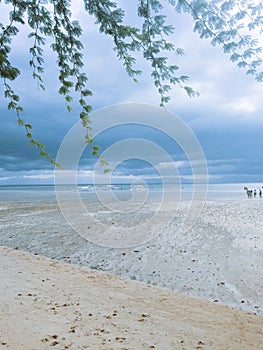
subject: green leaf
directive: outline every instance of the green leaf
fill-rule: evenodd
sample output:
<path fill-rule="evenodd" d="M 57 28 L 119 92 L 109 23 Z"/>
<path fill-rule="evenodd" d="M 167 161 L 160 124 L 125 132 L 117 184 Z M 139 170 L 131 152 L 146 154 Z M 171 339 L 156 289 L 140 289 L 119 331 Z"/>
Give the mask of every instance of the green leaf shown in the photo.
<path fill-rule="evenodd" d="M 85 89 L 81 91 L 81 92 L 84 97 L 91 96 L 92 96 L 92 92 L 88 89 Z"/>
<path fill-rule="evenodd" d="M 90 105 L 87 105 L 83 106 L 84 111 L 88 113 L 90 113 L 92 111 L 92 107 Z"/>
<path fill-rule="evenodd" d="M 12 101 L 11 100 L 8 104 L 8 110 L 15 109 L 16 105 L 16 103 Z"/>
<path fill-rule="evenodd" d="M 66 107 L 69 113 L 71 113 L 73 111 L 71 106 L 70 105 L 66 105 Z"/>

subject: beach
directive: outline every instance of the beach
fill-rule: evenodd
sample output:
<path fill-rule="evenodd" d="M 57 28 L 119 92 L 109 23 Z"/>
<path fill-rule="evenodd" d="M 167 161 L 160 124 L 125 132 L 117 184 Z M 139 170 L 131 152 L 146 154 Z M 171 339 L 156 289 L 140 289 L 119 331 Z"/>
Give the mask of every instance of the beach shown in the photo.
<path fill-rule="evenodd" d="M 204 349 L 237 350 L 262 349 L 263 330 L 263 317 L 252 313 L 185 296 L 181 294 L 121 278 L 108 274 L 60 262 L 8 248 L 0 247 L 1 284 L 0 302 L 1 307 L 0 332 L 0 349 L 22 350 L 37 349 L 58 349 L 129 350 L 138 349 L 181 350 Z"/>
<path fill-rule="evenodd" d="M 160 210 L 153 201 L 132 213 L 124 211 L 115 212 L 105 207 L 105 203 L 88 200 L 86 206 L 90 219 L 85 213 L 77 218 L 78 224 L 92 231 L 91 238 L 98 238 L 102 234 L 104 245 L 88 239 L 74 230 L 63 215 L 55 199 L 38 193 L 33 200 L 25 195 L 19 201 L 16 194 L 1 201 L 0 212 L 1 278 L 2 311 L 6 315 L 1 322 L 1 341 L 12 349 L 45 349 L 51 346 L 60 349 L 183 349 L 259 349 L 262 343 L 263 285 L 263 247 L 262 198 L 251 199 L 243 198 L 208 200 L 204 203 L 201 213 L 187 230 L 182 230 L 185 222 L 189 222 L 189 212 L 192 202 L 183 199 L 176 208 L 169 203 Z M 116 227 L 119 231 L 129 227 L 131 232 L 139 232 L 138 238 L 144 237 L 144 232 L 152 232 L 152 237 L 137 245 L 115 248 L 108 245 Z M 104 224 L 105 232 L 96 231 L 95 223 Z M 69 204 L 70 212 L 77 216 L 77 211 Z M 158 220 L 154 219 L 157 210 L 161 211 Z"/>

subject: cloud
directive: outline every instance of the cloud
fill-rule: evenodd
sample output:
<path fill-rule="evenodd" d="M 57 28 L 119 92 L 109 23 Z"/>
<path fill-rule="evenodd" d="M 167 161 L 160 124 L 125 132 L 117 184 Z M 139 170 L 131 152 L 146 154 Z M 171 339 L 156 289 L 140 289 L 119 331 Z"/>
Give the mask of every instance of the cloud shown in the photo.
<path fill-rule="evenodd" d="M 37 174 L 35 173 L 31 175 L 21 175 L 21 178 L 24 179 L 43 180 L 47 180 L 52 179 L 52 181 L 54 177 L 53 172 L 49 174 L 48 174 L 45 172 L 47 171 L 43 172 Z"/>
<path fill-rule="evenodd" d="M 200 174 L 195 176 L 191 175 L 183 175 L 181 178 L 182 180 L 194 182 L 195 181 L 207 181 L 207 174 Z M 221 175 L 214 175 L 210 174 L 209 173 L 208 178 L 209 181 L 218 180 L 222 179 L 224 177 Z"/>
<path fill-rule="evenodd" d="M 188 15 L 175 15 L 170 11 L 167 16 L 175 23 L 176 30 L 172 40 L 177 46 L 185 49 L 186 54 L 182 57 L 169 55 L 170 61 L 179 65 L 181 74 L 190 75 L 189 85 L 200 92 L 200 97 L 190 99 L 182 90 L 173 88 L 171 92 L 171 101 L 166 108 L 172 113 L 179 116 L 190 126 L 197 137 L 207 157 L 211 181 L 236 181 L 261 179 L 263 159 L 262 116 L 263 108 L 262 85 L 256 82 L 233 64 L 220 48 L 214 48 L 205 40 L 200 40 L 196 34 L 192 32 L 192 23 Z M 159 106 L 160 98 L 150 77 L 150 66 L 142 59 L 138 59 L 138 68 L 142 68 L 144 72 L 138 83 L 133 83 L 112 50 L 113 44 L 111 38 L 102 36 L 92 18 L 83 13 L 83 2 L 79 0 L 74 2 L 73 14 L 81 23 L 84 29 L 82 40 L 85 47 L 85 69 L 89 78 L 88 85 L 94 93 L 89 101 L 96 110 L 115 103 L 138 102 Z M 19 38 L 14 41 L 14 52 L 11 56 L 12 62 L 22 66 L 21 77 L 13 84 L 25 108 L 22 117 L 28 122 L 32 123 L 34 136 L 46 145 L 46 149 L 54 158 L 65 135 L 78 120 L 79 107 L 77 106 L 78 96 L 74 95 L 73 114 L 67 114 L 64 100 L 57 92 L 59 84 L 57 78 L 56 57 L 48 47 L 44 57 L 46 66 L 44 76 L 46 92 L 38 91 L 36 82 L 29 78 L 30 70 L 28 63 L 29 56 L 25 52 L 27 31 L 22 29 Z M 151 128 L 131 125 L 124 127 L 117 127 L 107 130 L 96 137 L 95 142 L 100 145 L 102 153 L 112 144 L 126 138 L 144 138 L 160 145 L 171 157 L 171 162 L 162 159 L 145 147 L 145 155 L 152 165 L 140 162 L 135 159 L 120 164 L 115 171 L 116 181 L 146 178 L 155 181 L 158 177 L 154 166 L 159 166 L 165 176 L 177 176 L 172 170 L 176 168 L 184 180 L 190 181 L 192 175 L 189 163 L 181 148 L 173 140 Z M 16 114 L 6 110 L 6 105 L 0 108 L 2 123 L 0 131 L 0 183 L 45 182 L 52 183 L 53 169 L 45 159 L 40 158 L 38 150 L 29 146 L 23 128 L 18 128 Z M 86 182 L 93 176 L 95 159 L 86 150 L 80 162 L 79 180 Z M 126 2 L 125 6 L 131 12 L 130 19 L 136 23 L 134 5 Z M 113 115 L 107 115 L 113 122 L 118 122 Z M 174 128 L 172 124 L 166 127 Z M 6 8 L 4 4 L 0 6 Z"/>
<path fill-rule="evenodd" d="M 189 162 L 187 161 L 176 161 L 174 162 L 160 162 L 159 165 L 160 168 L 169 169 L 188 167 L 189 167 Z"/>
<path fill-rule="evenodd" d="M 54 175 L 52 170 L 27 170 L 11 171 L 7 171 L 5 170 L 0 172 L 0 184 L 23 184 L 38 184 L 53 183 Z"/>

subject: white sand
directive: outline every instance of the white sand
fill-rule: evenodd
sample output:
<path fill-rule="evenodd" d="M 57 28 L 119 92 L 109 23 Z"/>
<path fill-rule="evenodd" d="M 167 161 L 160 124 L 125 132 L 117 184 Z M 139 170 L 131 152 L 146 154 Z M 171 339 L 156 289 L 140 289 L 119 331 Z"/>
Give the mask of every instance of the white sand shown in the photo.
<path fill-rule="evenodd" d="M 61 349 L 124 350 L 156 349 L 163 350 L 220 350 L 258 350 L 263 349 L 263 316 L 184 296 L 174 292 L 144 285 L 138 282 L 124 280 L 114 276 L 56 261 L 7 248 L 0 247 L 1 288 L 0 293 L 1 316 L 0 323 L 0 349 L 21 350 Z"/>

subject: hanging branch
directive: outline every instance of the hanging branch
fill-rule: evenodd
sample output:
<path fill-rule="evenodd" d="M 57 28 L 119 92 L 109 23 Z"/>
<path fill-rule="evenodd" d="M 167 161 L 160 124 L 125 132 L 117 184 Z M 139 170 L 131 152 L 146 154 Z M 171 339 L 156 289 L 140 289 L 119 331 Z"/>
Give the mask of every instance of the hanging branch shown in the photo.
<path fill-rule="evenodd" d="M 58 78 L 60 83 L 59 94 L 64 95 L 67 111 L 72 112 L 73 94 L 78 94 L 78 103 L 81 109 L 79 116 L 83 125 L 87 129 L 86 142 L 93 147 L 92 155 L 100 156 L 99 147 L 93 144 L 90 115 L 92 109 L 89 99 L 93 92 L 88 87 L 88 78 L 84 70 L 83 45 L 81 39 L 82 29 L 79 23 L 72 19 L 71 6 L 71 0 L 5 0 L 5 4 L 10 5 L 9 22 L 5 25 L 0 22 L 0 74 L 3 84 L 3 95 L 8 100 L 7 109 L 15 111 L 19 125 L 24 126 L 27 138 L 31 144 L 39 148 L 40 154 L 48 159 L 50 163 L 58 166 L 46 151 L 44 145 L 33 138 L 31 124 L 24 122 L 22 115 L 24 111 L 18 95 L 13 89 L 12 84 L 20 74 L 20 69 L 11 63 L 10 54 L 14 47 L 12 39 L 18 35 L 20 26 L 28 26 L 31 31 L 27 37 L 31 43 L 29 64 L 32 69 L 32 76 L 36 81 L 39 89 L 44 90 L 43 72 L 45 63 L 43 57 L 47 38 L 52 41 L 51 47 L 57 56 L 57 63 L 59 74 Z M 137 27 L 124 24 L 125 16 L 125 11 L 114 2 L 109 0 L 83 0 L 85 11 L 94 18 L 102 34 L 112 37 L 117 58 L 121 61 L 128 75 L 136 82 L 142 71 L 136 67 L 136 58 L 139 53 L 149 62 L 152 69 L 151 74 L 155 86 L 160 96 L 160 105 L 164 106 L 170 99 L 169 93 L 174 85 L 185 90 L 190 97 L 198 95 L 193 89 L 185 84 L 190 78 L 186 75 L 178 75 L 179 68 L 177 64 L 170 65 L 167 56 L 175 58 L 184 54 L 184 49 L 175 47 L 168 39 L 174 32 L 174 27 L 166 23 L 167 19 L 163 12 L 163 0 L 138 0 L 137 11 L 138 18 L 142 25 Z M 198 33 L 201 39 L 209 39 L 213 46 L 220 45 L 225 53 L 230 54 L 230 60 L 237 63 L 238 67 L 246 69 L 246 73 L 254 76 L 258 82 L 263 82 L 262 61 L 261 55 L 262 49 L 257 40 L 263 31 L 263 3 L 256 5 L 251 1 L 239 0 L 166 0 L 164 1 L 178 13 L 186 12 L 192 16 L 194 25 L 193 30 Z M 102 165 L 106 167 L 106 162 L 101 158 Z"/>

